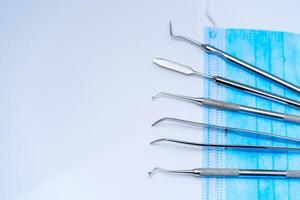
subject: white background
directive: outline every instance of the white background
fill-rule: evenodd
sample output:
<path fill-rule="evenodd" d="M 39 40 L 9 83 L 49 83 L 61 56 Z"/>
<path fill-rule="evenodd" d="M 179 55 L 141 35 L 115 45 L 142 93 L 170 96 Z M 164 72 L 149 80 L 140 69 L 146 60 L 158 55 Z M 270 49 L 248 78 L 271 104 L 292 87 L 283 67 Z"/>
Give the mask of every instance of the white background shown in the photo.
<path fill-rule="evenodd" d="M 151 129 L 150 124 L 161 117 L 169 116 L 201 121 L 201 109 L 187 103 L 162 98 L 154 103 L 150 97 L 161 91 L 165 91 L 196 96 L 201 96 L 202 83 L 200 79 L 187 77 L 158 68 L 150 61 L 154 57 L 165 57 L 194 67 L 201 70 L 202 62 L 202 53 L 199 49 L 181 42 L 171 40 L 168 34 L 168 22 L 172 20 L 176 32 L 190 36 L 201 41 L 204 25 L 210 25 L 204 14 L 205 2 L 201 0 L 182 1 L 178 0 L 151 1 L 135 0 L 116 0 L 104 1 L 100 0 L 24 1 L 1 1 L 0 2 L 0 90 L 1 94 L 0 147 L 0 200 L 95 199 L 201 199 L 201 182 L 198 178 L 171 176 L 160 174 L 148 179 L 147 172 L 156 166 L 171 168 L 187 169 L 201 166 L 201 152 L 196 149 L 191 149 L 173 145 L 164 145 L 150 146 L 149 141 L 162 137 L 180 138 L 188 140 L 201 141 L 201 130 L 167 124 Z M 284 1 L 267 0 L 263 1 L 213 0 L 211 4 L 211 13 L 220 27 L 233 27 L 267 29 L 300 32 L 299 8 L 300 2 L 292 0 Z"/>

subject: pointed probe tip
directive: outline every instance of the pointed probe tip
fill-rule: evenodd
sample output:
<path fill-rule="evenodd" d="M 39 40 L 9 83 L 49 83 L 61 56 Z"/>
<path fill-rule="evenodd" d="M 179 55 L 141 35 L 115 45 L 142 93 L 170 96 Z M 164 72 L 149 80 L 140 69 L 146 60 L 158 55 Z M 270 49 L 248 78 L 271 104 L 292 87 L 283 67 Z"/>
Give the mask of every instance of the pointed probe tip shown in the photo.
<path fill-rule="evenodd" d="M 157 94 L 152 97 L 153 102 L 154 101 L 157 100 L 163 93 L 159 93 Z"/>
<path fill-rule="evenodd" d="M 153 58 L 152 61 L 153 63 L 157 63 L 160 59 L 161 58 Z"/>
<path fill-rule="evenodd" d="M 163 141 L 168 141 L 168 139 L 166 138 L 162 138 L 155 140 L 149 143 L 152 145 L 156 144 Z"/>
<path fill-rule="evenodd" d="M 158 171 L 160 170 L 161 171 L 165 171 L 163 169 L 159 167 L 155 167 L 153 170 L 148 172 L 148 176 L 151 177 Z"/>
<path fill-rule="evenodd" d="M 172 38 L 174 34 L 173 34 L 172 21 L 170 19 L 169 24 L 169 31 L 171 37 L 172 35 Z"/>
<path fill-rule="evenodd" d="M 168 119 L 168 117 L 163 117 L 165 118 L 162 118 L 154 122 L 151 126 L 155 126 L 161 122 Z"/>
<path fill-rule="evenodd" d="M 156 57 L 157 58 L 153 58 L 152 61 L 153 63 L 159 66 L 163 66 L 161 64 L 164 59 Z"/>
<path fill-rule="evenodd" d="M 156 168 L 152 169 L 154 170 L 148 172 L 148 176 L 151 177 L 152 177 L 156 170 Z"/>
<path fill-rule="evenodd" d="M 156 121 L 150 126 L 152 127 L 156 126 L 159 122 L 160 121 Z"/>

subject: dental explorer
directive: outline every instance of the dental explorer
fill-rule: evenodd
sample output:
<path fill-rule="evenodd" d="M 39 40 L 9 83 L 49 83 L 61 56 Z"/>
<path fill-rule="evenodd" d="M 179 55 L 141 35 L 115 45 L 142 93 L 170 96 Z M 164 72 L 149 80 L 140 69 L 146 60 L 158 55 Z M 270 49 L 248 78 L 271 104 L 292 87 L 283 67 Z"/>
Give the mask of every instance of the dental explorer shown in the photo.
<path fill-rule="evenodd" d="M 206 52 L 212 54 L 216 55 L 223 59 L 242 67 L 248 70 L 260 75 L 265 78 L 269 79 L 279 84 L 299 93 L 300 93 L 300 87 L 296 85 L 282 79 L 278 77 L 263 70 L 258 68 L 255 66 L 235 57 L 219 49 L 208 44 L 204 44 L 197 41 L 191 38 L 181 35 L 175 35 L 172 28 L 172 24 L 171 21 L 169 25 L 170 33 L 171 37 L 175 39 L 181 40 L 192 44 L 198 47 L 199 47 Z"/>
<path fill-rule="evenodd" d="M 166 59 L 160 58 L 154 58 L 153 61 L 154 63 L 163 68 L 178 72 L 185 75 L 192 75 L 200 77 L 208 78 L 208 79 L 213 81 L 218 84 L 225 86 L 229 86 L 229 87 L 244 91 L 261 97 L 273 100 L 300 108 L 300 102 L 292 99 L 287 98 L 283 96 L 277 95 L 248 85 L 231 80 L 220 76 L 212 76 L 199 72 L 188 66 L 183 65 Z"/>
<path fill-rule="evenodd" d="M 166 173 L 177 174 L 192 175 L 198 177 L 237 177 L 235 178 L 244 177 L 263 177 L 284 178 L 300 178 L 300 170 L 277 170 L 255 169 L 248 169 L 226 168 L 200 168 L 188 170 L 169 170 L 157 167 L 150 172 L 148 172 L 148 176 L 152 176 L 158 171 Z"/>
<path fill-rule="evenodd" d="M 162 122 L 167 121 L 174 122 L 180 124 L 203 128 L 211 128 L 224 131 L 226 133 L 231 133 L 240 135 L 248 137 L 249 136 L 255 137 L 257 136 L 268 139 L 272 139 L 278 141 L 285 141 L 296 143 L 300 143 L 300 139 L 295 138 L 281 135 L 264 132 L 255 131 L 246 129 L 242 129 L 238 128 L 221 126 L 212 124 L 203 123 L 192 121 L 175 118 L 169 117 L 165 117 L 158 120 L 152 124 L 152 126 L 156 126 Z"/>
<path fill-rule="evenodd" d="M 293 115 L 289 114 L 287 114 L 271 111 L 266 110 L 252 107 L 240 105 L 240 104 L 229 103 L 217 100 L 202 97 L 202 98 L 193 97 L 174 94 L 168 93 L 164 93 L 162 92 L 153 97 L 153 101 L 162 96 L 168 97 L 172 97 L 178 99 L 187 101 L 200 105 L 222 109 L 231 111 L 242 112 L 269 117 L 289 122 L 298 123 L 300 124 L 300 116 Z"/>
<path fill-rule="evenodd" d="M 152 141 L 150 144 L 153 145 L 162 142 L 169 142 L 181 144 L 185 145 L 189 145 L 197 147 L 208 148 L 220 149 L 227 150 L 236 150 L 245 151 L 274 152 L 278 152 L 276 153 L 285 152 L 283 153 L 290 152 L 295 152 L 295 153 L 300 151 L 300 148 L 296 147 L 275 146 L 271 146 L 251 145 L 246 145 L 226 144 L 216 144 L 198 143 L 192 142 L 167 138 L 163 138 Z"/>

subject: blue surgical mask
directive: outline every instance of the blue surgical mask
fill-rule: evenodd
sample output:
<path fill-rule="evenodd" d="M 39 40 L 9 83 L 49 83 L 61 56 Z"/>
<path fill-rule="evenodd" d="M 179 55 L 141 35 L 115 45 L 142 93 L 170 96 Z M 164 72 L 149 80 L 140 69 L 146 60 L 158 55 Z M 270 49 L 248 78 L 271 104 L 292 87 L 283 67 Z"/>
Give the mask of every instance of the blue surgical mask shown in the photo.
<path fill-rule="evenodd" d="M 237 29 L 206 28 L 205 37 L 206 42 L 260 68 L 299 86 L 300 86 L 300 35 L 291 33 L 268 31 Z M 281 199 L 300 199 L 300 180 L 294 179 L 238 178 L 205 178 L 203 181 L 203 199 L 208 200 L 225 200 Z M 288 153 L 265 153 L 233 151 L 209 150 L 203 153 L 203 162 L 204 167 L 216 167 L 254 169 L 300 169 L 300 155 Z M 207 109 L 204 117 L 209 123 L 239 128 L 249 129 L 300 138 L 300 126 L 295 124 L 278 121 L 262 117 L 232 112 L 213 109 Z M 218 75 L 274 93 L 291 98 L 300 99 L 299 95 L 274 83 L 233 64 L 227 62 L 216 56 L 205 54 L 205 72 L 211 75 Z M 219 86 L 212 82 L 208 81 L 204 88 L 204 93 L 207 97 L 224 101 L 234 103 L 280 112 L 292 114 L 300 116 L 300 110 L 269 100 L 265 99 L 233 89 Z M 247 137 L 231 133 L 226 134 L 220 131 L 208 130 L 208 134 L 204 134 L 204 141 L 213 143 L 268 145 L 295 146 L 287 143 L 280 143 L 273 141 L 260 138 L 255 138 Z"/>

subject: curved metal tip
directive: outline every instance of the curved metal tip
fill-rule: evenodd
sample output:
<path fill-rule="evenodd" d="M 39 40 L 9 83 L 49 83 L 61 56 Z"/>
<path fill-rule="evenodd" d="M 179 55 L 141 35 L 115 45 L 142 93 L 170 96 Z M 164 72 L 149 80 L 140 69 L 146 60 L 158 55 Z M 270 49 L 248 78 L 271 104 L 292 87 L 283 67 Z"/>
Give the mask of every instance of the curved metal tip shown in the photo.
<path fill-rule="evenodd" d="M 165 117 L 156 121 L 151 125 L 154 126 L 155 126 L 163 122 L 173 122 L 179 124 L 195 127 L 199 127 L 208 128 L 208 127 L 218 129 L 225 130 L 229 127 L 225 127 L 214 125 L 203 123 L 192 121 L 176 118 L 169 117 Z"/>
<path fill-rule="evenodd" d="M 156 57 L 158 58 L 154 58 L 153 57 L 152 62 L 156 64 L 160 62 L 159 61 L 163 59 L 164 58 L 162 58 Z"/>
<path fill-rule="evenodd" d="M 164 169 L 159 167 L 155 167 L 152 171 L 148 172 L 148 175 L 151 177 L 152 176 L 159 171 L 163 172 L 167 172 L 168 171 Z"/>
<path fill-rule="evenodd" d="M 157 167 L 155 167 L 152 171 L 148 172 L 148 174 L 150 177 L 154 175 L 155 173 L 160 172 L 165 173 L 169 173 L 184 174 L 192 174 L 195 172 L 192 170 L 168 170 L 163 168 Z"/>
<path fill-rule="evenodd" d="M 199 104 L 203 103 L 202 102 L 201 98 L 199 98 L 187 96 L 175 94 L 163 92 L 161 92 L 151 98 L 154 100 L 156 100 L 161 97 L 168 97 L 177 99 L 191 102 Z"/>
<path fill-rule="evenodd" d="M 173 96 L 173 95 L 168 93 L 162 92 L 159 93 L 152 97 L 153 100 L 156 100 L 161 97 L 165 96 L 169 97 L 167 96 Z"/>
<path fill-rule="evenodd" d="M 165 118 L 162 118 L 154 122 L 151 126 L 155 126 L 161 122 L 167 120 L 167 117 L 163 117 Z"/>
<path fill-rule="evenodd" d="M 168 142 L 181 144 L 186 145 L 196 146 L 203 147 L 215 147 L 215 145 L 213 144 L 206 144 L 191 142 L 186 141 L 182 140 L 173 139 L 167 138 L 161 138 L 156 140 L 155 140 L 150 143 L 152 145 L 162 142 Z"/>
<path fill-rule="evenodd" d="M 166 93 L 163 92 L 159 93 L 152 97 L 152 98 L 154 101 L 161 97 L 161 96 L 165 96 L 165 94 Z"/>
<path fill-rule="evenodd" d="M 169 32 L 171 37 L 173 37 L 174 36 L 173 31 L 172 25 L 172 21 L 170 21 L 169 24 Z"/>
<path fill-rule="evenodd" d="M 162 138 L 155 140 L 149 143 L 152 145 L 156 144 L 160 142 L 166 141 L 170 141 L 169 140 L 168 138 Z"/>
<path fill-rule="evenodd" d="M 171 20 L 169 23 L 169 32 L 171 37 L 175 39 L 182 40 L 188 42 L 192 44 L 200 47 L 205 49 L 204 44 L 201 43 L 193 39 L 182 35 L 178 35 L 174 34 L 172 22 Z"/>

